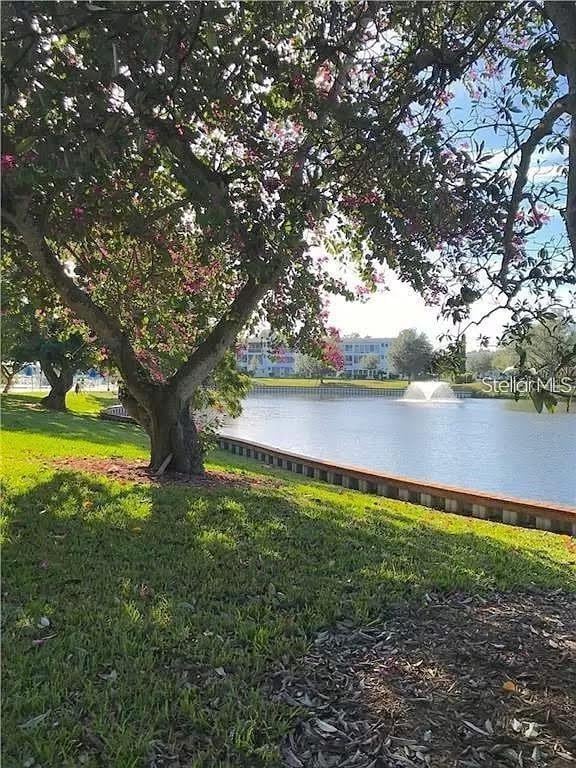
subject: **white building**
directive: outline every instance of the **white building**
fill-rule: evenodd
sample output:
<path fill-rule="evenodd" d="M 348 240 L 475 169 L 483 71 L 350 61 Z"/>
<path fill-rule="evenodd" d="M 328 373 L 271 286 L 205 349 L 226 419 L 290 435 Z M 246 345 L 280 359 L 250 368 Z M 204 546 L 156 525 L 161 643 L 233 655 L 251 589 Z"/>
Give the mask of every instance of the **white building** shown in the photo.
<path fill-rule="evenodd" d="M 238 345 L 236 354 L 238 368 L 257 377 L 283 377 L 295 375 L 297 353 L 284 346 L 278 346 L 266 339 L 249 339 Z"/>
<path fill-rule="evenodd" d="M 295 375 L 299 353 L 284 346 L 278 346 L 266 339 L 248 339 L 237 346 L 237 363 L 239 369 L 257 377 L 283 377 Z M 377 375 L 388 377 L 395 374 L 389 358 L 389 351 L 393 338 L 350 337 L 341 339 L 341 349 L 344 359 L 344 368 L 341 374 L 352 378 L 358 378 Z M 380 365 L 374 370 L 367 370 L 363 364 L 367 355 L 377 355 Z"/>
<path fill-rule="evenodd" d="M 389 376 L 395 373 L 389 357 L 389 351 L 394 338 L 349 337 L 342 339 L 341 343 L 344 360 L 344 371 L 353 378 L 376 374 Z M 363 364 L 365 357 L 375 355 L 379 358 L 378 368 L 374 371 L 366 370 Z"/>

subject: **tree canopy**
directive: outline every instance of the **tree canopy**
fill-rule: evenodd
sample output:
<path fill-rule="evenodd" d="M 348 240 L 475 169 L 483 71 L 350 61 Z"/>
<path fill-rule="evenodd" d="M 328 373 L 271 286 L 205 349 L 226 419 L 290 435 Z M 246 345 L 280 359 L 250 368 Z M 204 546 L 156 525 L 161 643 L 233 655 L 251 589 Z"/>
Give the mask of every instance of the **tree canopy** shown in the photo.
<path fill-rule="evenodd" d="M 50 392 L 41 402 L 52 410 L 66 410 L 65 395 L 72 386 L 74 374 L 100 364 L 103 360 L 103 356 L 89 330 L 59 299 L 58 295 L 45 284 L 29 269 L 24 269 L 11 256 L 9 248 L 2 253 L 2 291 L 1 296 L 3 369 L 6 365 L 7 388 L 10 383 L 10 375 L 20 370 L 28 363 L 38 361 L 51 387 Z"/>
<path fill-rule="evenodd" d="M 171 468 L 189 472 L 202 469 L 190 404 L 202 383 L 219 365 L 241 329 L 258 314 L 290 341 L 310 352 L 326 334 L 325 296 L 337 292 L 351 298 L 378 285 L 384 265 L 459 322 L 468 318 L 470 305 L 487 289 L 514 312 L 516 326 L 543 307 L 569 300 L 567 291 L 574 282 L 576 167 L 574 137 L 567 139 L 568 121 L 574 114 L 576 14 L 570 3 L 545 3 L 544 8 L 513 3 L 222 3 L 108 2 L 100 4 L 3 3 L 3 219 L 23 259 L 33 262 L 64 303 L 95 332 L 118 366 L 127 387 L 127 404 L 151 435 L 153 468 L 171 458 Z M 539 147 L 569 150 L 567 188 L 556 182 L 537 187 L 528 180 L 531 160 Z M 532 239 L 556 208 L 565 221 L 569 243 L 531 252 Z M 449 106 L 455 87 L 467 90 L 471 103 L 468 123 L 459 122 Z M 502 162 L 495 163 L 482 137 L 490 125 L 507 138 Z M 332 267 L 341 261 L 353 266 L 360 282 L 349 286 Z"/>
<path fill-rule="evenodd" d="M 360 361 L 360 367 L 361 369 L 374 372 L 378 370 L 380 366 L 380 357 L 374 353 L 370 353 L 363 356 Z"/>
<path fill-rule="evenodd" d="M 431 343 L 424 333 L 419 333 L 414 329 L 405 329 L 400 332 L 398 336 L 392 343 L 390 349 L 390 355 L 393 366 L 400 375 L 405 375 L 410 378 L 430 372 L 434 351 Z"/>

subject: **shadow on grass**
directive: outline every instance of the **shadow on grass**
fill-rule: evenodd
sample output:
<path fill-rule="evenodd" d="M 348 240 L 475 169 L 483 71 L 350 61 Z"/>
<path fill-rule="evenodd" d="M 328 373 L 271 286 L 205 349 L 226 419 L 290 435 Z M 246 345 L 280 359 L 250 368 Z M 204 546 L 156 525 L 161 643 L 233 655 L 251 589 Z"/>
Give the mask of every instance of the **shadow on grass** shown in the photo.
<path fill-rule="evenodd" d="M 12 522 L 3 552 L 5 577 L 6 665 L 5 747 L 7 756 L 33 758 L 49 765 L 82 759 L 83 764 L 141 765 L 154 749 L 177 755 L 184 765 L 277 765 L 277 744 L 291 722 L 285 706 L 266 701 L 257 684 L 273 661 L 302 655 L 314 631 L 344 619 L 361 622 L 381 614 L 395 601 L 414 598 L 424 591 L 458 589 L 473 591 L 533 584 L 554 587 L 567 586 L 567 568 L 537 549 L 522 549 L 469 531 L 452 533 L 373 503 L 363 496 L 318 493 L 318 498 L 298 494 L 298 486 L 210 491 L 178 487 L 118 486 L 77 473 L 63 472 L 6 500 Z M 32 729 L 18 726 L 48 711 L 48 716 Z M 49 618 L 49 627 L 37 626 L 42 616 Z"/>
<path fill-rule="evenodd" d="M 134 425 L 103 421 L 96 415 L 79 415 L 71 412 L 59 413 L 43 409 L 40 405 L 36 395 L 2 395 L 2 427 L 4 432 L 25 432 L 28 436 L 57 437 L 72 440 L 83 440 L 100 444 L 130 443 L 146 446 L 148 441 L 141 429 Z M 111 398 L 101 398 L 103 407 L 110 404 Z"/>

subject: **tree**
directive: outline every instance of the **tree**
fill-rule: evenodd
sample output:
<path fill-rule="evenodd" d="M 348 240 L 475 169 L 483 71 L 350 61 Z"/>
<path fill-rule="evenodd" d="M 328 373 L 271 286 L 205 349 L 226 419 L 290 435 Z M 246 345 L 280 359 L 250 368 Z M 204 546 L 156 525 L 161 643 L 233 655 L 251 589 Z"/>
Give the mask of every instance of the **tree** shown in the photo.
<path fill-rule="evenodd" d="M 465 383 L 459 379 L 466 376 L 466 339 L 465 335 L 460 335 L 454 341 L 450 341 L 445 348 L 439 349 L 433 352 L 432 359 L 429 368 L 430 372 L 435 374 L 450 377 L 454 382 Z"/>
<path fill-rule="evenodd" d="M 467 370 L 478 376 L 486 372 L 491 370 L 495 367 L 493 360 L 494 352 L 487 349 L 481 349 L 479 350 L 474 350 L 467 353 L 466 362 Z"/>
<path fill-rule="evenodd" d="M 561 400 L 565 401 L 567 412 L 576 393 L 576 327 L 566 315 L 551 313 L 549 317 L 534 323 L 527 333 L 523 344 L 516 346 L 516 352 L 518 359 L 516 377 L 528 383 L 530 396 L 536 408 L 540 412 L 545 408 L 552 412 Z"/>
<path fill-rule="evenodd" d="M 363 356 L 360 361 L 360 369 L 368 371 L 374 373 L 379 370 L 380 366 L 380 359 L 378 355 L 374 353 L 370 353 Z"/>
<path fill-rule="evenodd" d="M 26 367 L 33 360 L 27 360 L 23 354 L 23 345 L 25 328 L 18 320 L 18 318 L 5 312 L 4 305 L 2 301 L 2 360 L 1 365 L 2 383 L 4 384 L 3 393 L 5 394 L 9 392 L 14 380 L 18 373 Z"/>
<path fill-rule="evenodd" d="M 23 282 L 15 280 L 17 272 L 16 266 L 4 250 L 2 254 L 2 289 L 0 293 L 0 309 L 2 321 L 1 327 L 2 335 L 2 361 L 1 368 L 4 387 L 4 393 L 8 393 L 13 383 L 15 376 L 27 365 L 34 362 L 34 358 L 28 357 L 26 346 L 32 330 L 33 312 L 32 306 L 27 298 Z"/>
<path fill-rule="evenodd" d="M 454 375 L 466 375 L 467 349 L 466 335 L 462 334 L 458 338 L 455 345 L 453 357 L 454 363 Z"/>
<path fill-rule="evenodd" d="M 32 272 L 21 270 L 9 251 L 2 254 L 2 270 L 3 278 L 1 299 L 3 323 L 3 352 L 12 362 L 12 370 L 37 360 L 50 385 L 49 394 L 40 401 L 46 408 L 59 411 L 66 411 L 66 395 L 72 386 L 74 374 L 98 364 L 101 357 L 85 325 L 74 318 L 69 309 L 63 307 L 57 296 L 43 285 Z"/>
<path fill-rule="evenodd" d="M 295 368 L 297 375 L 307 378 L 322 378 L 327 369 L 325 363 L 317 358 L 307 354 L 302 354 L 297 357 Z"/>
<path fill-rule="evenodd" d="M 513 345 L 504 345 L 497 348 L 494 352 L 492 357 L 493 367 L 502 372 L 510 368 L 513 368 L 518 364 L 519 358 L 516 350 Z"/>
<path fill-rule="evenodd" d="M 509 343 L 501 347 L 493 353 L 493 365 L 501 370 L 513 369 L 516 396 L 529 393 L 537 410 L 541 412 L 545 406 L 551 412 L 558 404 L 559 400 L 565 400 L 568 411 L 576 390 L 576 326 L 569 315 L 562 312 L 552 313 L 548 316 L 523 325 L 520 333 L 518 329 L 511 335 Z"/>
<path fill-rule="evenodd" d="M 549 318 L 535 323 L 527 335 L 524 348 L 525 354 L 525 364 L 540 376 L 552 379 L 565 373 L 571 376 L 576 364 L 576 326 L 561 315 L 551 315 Z"/>
<path fill-rule="evenodd" d="M 564 77 L 573 89 L 569 4 L 550 3 L 558 34 L 548 32 L 547 10 L 516 3 L 169 4 L 159 3 L 51 4 L 3 3 L 3 222 L 51 287 L 96 334 L 117 365 L 126 385 L 126 406 L 150 434 L 152 469 L 164 464 L 185 473 L 202 471 L 201 448 L 189 405 L 256 311 L 267 317 L 273 329 L 310 352 L 318 352 L 325 328 L 324 298 L 330 292 L 353 298 L 360 291 L 335 278 L 309 246 L 322 241 L 330 254 L 357 266 L 364 288 L 372 290 L 385 263 L 430 301 L 444 300 L 445 311 L 461 321 L 486 281 L 506 306 L 523 301 L 522 286 L 548 296 L 552 287 L 566 284 L 570 277 L 564 253 L 543 252 L 532 266 L 521 253 L 523 235 L 541 229 L 542 215 L 534 210 L 520 233 L 517 216 L 528 204 L 524 169 L 540 142 L 563 125 L 573 103 L 573 90 L 561 96 Z M 495 62 L 511 75 L 510 104 L 500 108 L 502 126 L 515 118 L 514 95 L 549 109 L 519 133 L 521 161 L 512 191 L 509 169 L 487 169 L 483 144 L 468 152 L 458 141 L 471 133 L 467 125 L 454 130 L 447 109 L 451 87 Z M 538 63 L 566 49 L 565 73 L 552 79 L 524 55 L 526 33 L 548 45 L 537 52 Z M 573 231 L 573 184 L 568 185 L 566 227 Z"/>
<path fill-rule="evenodd" d="M 329 332 L 323 340 L 321 353 L 320 357 L 307 354 L 302 354 L 298 356 L 296 363 L 296 372 L 302 376 L 312 378 L 317 377 L 323 384 L 323 378 L 330 375 L 333 375 L 344 368 L 344 358 L 341 350 L 340 337 L 338 331 L 330 327 Z"/>
<path fill-rule="evenodd" d="M 429 372 L 433 357 L 433 347 L 424 333 L 419 333 L 414 329 L 405 329 L 400 332 L 396 339 L 392 342 L 390 350 L 391 359 L 394 367 L 400 374 L 410 378 Z"/>
<path fill-rule="evenodd" d="M 95 350 L 81 333 L 72 331 L 68 323 L 62 323 L 60 318 L 44 318 L 38 329 L 30 338 L 26 347 L 30 356 L 39 361 L 43 372 L 50 385 L 50 390 L 47 396 L 41 399 L 41 405 L 51 410 L 66 411 L 66 395 L 72 386 L 75 373 L 91 367 L 96 357 Z"/>
<path fill-rule="evenodd" d="M 1 380 L 4 385 L 2 392 L 5 394 L 9 393 L 14 381 L 15 377 L 26 367 L 25 364 L 19 361 L 9 359 L 5 361 L 3 359 L 1 366 Z"/>

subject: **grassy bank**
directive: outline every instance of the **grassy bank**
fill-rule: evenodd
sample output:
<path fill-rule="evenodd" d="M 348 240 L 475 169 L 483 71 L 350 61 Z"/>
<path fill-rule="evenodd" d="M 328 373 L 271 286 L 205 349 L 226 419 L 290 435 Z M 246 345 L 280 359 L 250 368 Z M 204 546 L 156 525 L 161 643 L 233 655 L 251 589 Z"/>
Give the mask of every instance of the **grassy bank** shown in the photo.
<path fill-rule="evenodd" d="M 461 589 L 475 593 L 533 585 L 576 588 L 570 568 L 575 556 L 565 537 L 472 520 L 311 482 L 220 453 L 210 456 L 209 469 L 236 474 L 240 486 L 204 489 L 173 485 L 121 484 L 110 477 L 73 471 L 56 463 L 63 458 L 81 456 L 103 457 L 115 462 L 146 459 L 146 438 L 136 426 L 99 421 L 95 415 L 105 394 L 70 396 L 71 414 L 63 415 L 41 411 L 30 396 L 3 396 L 4 566 L 4 756 L 6 765 L 111 766 L 173 765 L 165 755 L 178 755 L 186 766 L 276 766 L 278 742 L 295 718 L 294 710 L 268 700 L 261 681 L 280 659 L 291 660 L 306 652 L 314 632 L 339 620 L 365 622 L 390 611 L 398 600 L 420 601 L 425 592 Z"/>
<path fill-rule="evenodd" d="M 363 390 L 370 389 L 405 389 L 409 384 L 409 380 L 359 380 L 337 379 L 326 379 L 322 382 L 317 379 L 293 378 L 252 378 L 252 384 L 271 389 L 282 387 L 303 388 L 350 388 Z M 455 392 L 465 392 L 476 398 L 515 400 L 514 395 L 509 392 L 498 392 L 489 390 L 480 380 L 465 384 L 449 383 Z M 529 400 L 528 395 L 522 394 L 519 400 Z"/>
<path fill-rule="evenodd" d="M 341 388 L 346 387 L 364 389 L 402 389 L 407 387 L 410 382 L 404 379 L 390 380 L 332 379 L 324 379 L 322 383 L 317 379 L 295 378 L 252 378 L 252 384 L 271 388 L 278 387 L 328 387 Z M 481 395 L 485 389 L 481 382 L 473 382 L 468 384 L 449 384 L 456 391 L 467 391 Z M 485 396 L 490 396 L 490 393 L 485 393 Z"/>
<path fill-rule="evenodd" d="M 372 388 L 383 389 L 394 389 L 405 388 L 410 383 L 406 380 L 367 380 L 337 379 L 325 378 L 322 382 L 318 379 L 308 378 L 252 378 L 252 384 L 267 387 L 332 387 Z"/>

